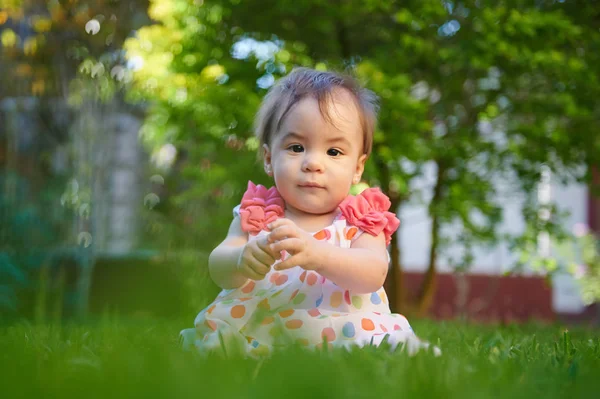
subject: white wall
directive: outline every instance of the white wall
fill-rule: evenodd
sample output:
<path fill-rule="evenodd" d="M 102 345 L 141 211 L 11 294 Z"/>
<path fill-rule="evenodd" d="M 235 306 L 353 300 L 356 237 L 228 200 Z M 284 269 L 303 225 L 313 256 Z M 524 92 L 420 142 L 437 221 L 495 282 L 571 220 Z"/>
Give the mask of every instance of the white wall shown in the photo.
<path fill-rule="evenodd" d="M 404 269 L 408 271 L 424 271 L 428 265 L 429 256 L 431 221 L 427 214 L 427 203 L 431 200 L 433 186 L 437 172 L 434 163 L 426 166 L 423 178 L 415 182 L 413 187 L 423 189 L 424 194 L 422 200 L 414 199 L 411 203 L 401 207 L 398 212 L 401 223 L 399 234 Z M 551 179 L 550 190 L 550 198 L 562 208 L 569 211 L 570 215 L 565 222 L 567 229 L 571 230 L 576 223 L 587 223 L 587 189 L 585 185 L 574 183 L 564 187 L 555 179 Z M 511 252 L 504 241 L 492 248 L 475 247 L 475 260 L 470 270 L 474 273 L 498 275 L 510 270 L 517 259 L 517 255 Z M 523 202 L 523 195 L 514 191 L 515 185 L 510 182 L 498 180 L 496 183 L 503 206 L 504 219 L 499 228 L 499 232 L 520 233 L 525 225 L 520 209 Z M 554 279 L 553 304 L 556 311 L 576 313 L 581 311 L 583 307 L 575 281 L 569 276 L 560 276 Z M 461 250 L 457 247 L 452 247 L 439 257 L 438 271 L 449 272 L 453 270 L 447 262 L 448 256 L 459 257 Z M 458 231 L 456 227 L 449 226 L 443 231 L 451 236 L 453 230 Z M 524 274 L 533 274 L 532 270 L 525 270 Z"/>
<path fill-rule="evenodd" d="M 569 210 L 570 214 L 566 222 L 566 226 L 570 231 L 576 223 L 587 224 L 588 220 L 588 189 L 585 185 L 579 184 L 571 184 L 566 187 L 554 182 L 552 186 L 552 197 L 561 206 Z M 585 309 L 583 304 L 577 283 L 573 277 L 569 275 L 564 274 L 553 277 L 553 307 L 555 311 L 562 313 L 579 313 Z"/>

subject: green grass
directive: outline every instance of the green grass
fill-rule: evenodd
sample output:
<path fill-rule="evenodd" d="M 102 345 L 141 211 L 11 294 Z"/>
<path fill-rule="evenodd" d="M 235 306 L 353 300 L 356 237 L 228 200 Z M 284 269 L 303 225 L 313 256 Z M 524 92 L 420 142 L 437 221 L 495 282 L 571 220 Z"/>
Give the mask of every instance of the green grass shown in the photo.
<path fill-rule="evenodd" d="M 437 358 L 430 353 L 421 353 L 411 358 L 405 353 L 389 353 L 377 348 L 367 348 L 350 352 L 335 350 L 331 352 L 309 353 L 294 349 L 282 351 L 263 361 L 219 356 L 202 357 L 178 348 L 177 332 L 182 328 L 189 327 L 189 320 L 181 323 L 156 320 L 119 320 L 107 318 L 95 323 L 60 326 L 20 324 L 0 327 L 1 391 L 3 398 L 29 397 L 42 398 L 57 397 L 102 398 L 125 397 L 157 397 L 306 398 L 311 396 L 333 398 L 367 397 L 422 398 L 434 397 L 453 398 L 513 398 L 596 397 L 600 391 L 600 331 L 581 328 L 566 332 L 565 327 L 533 325 L 502 327 L 418 321 L 412 323 L 418 335 L 442 347 L 443 355 Z"/>

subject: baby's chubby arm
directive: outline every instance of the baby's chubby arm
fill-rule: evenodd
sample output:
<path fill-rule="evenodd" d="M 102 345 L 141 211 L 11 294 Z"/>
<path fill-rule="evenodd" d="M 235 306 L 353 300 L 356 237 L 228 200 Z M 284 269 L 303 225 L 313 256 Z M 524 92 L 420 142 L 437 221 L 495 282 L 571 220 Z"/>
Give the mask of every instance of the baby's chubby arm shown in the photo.
<path fill-rule="evenodd" d="M 377 291 L 384 283 L 388 269 L 388 261 L 384 234 L 382 233 L 375 237 L 368 234 L 363 234 L 353 243 L 351 248 L 340 248 L 323 241 L 316 240 L 312 235 L 303 231 L 288 219 L 279 219 L 268 226 L 273 230 L 268 237 L 272 251 L 287 250 L 292 256 L 275 266 L 276 271 L 298 266 L 308 270 L 313 270 L 324 276 L 339 286 L 357 293 L 369 293 Z"/>
<path fill-rule="evenodd" d="M 268 245 L 267 237 L 262 237 L 255 240 L 248 241 L 248 234 L 242 230 L 239 216 L 236 216 L 232 222 L 225 240 L 212 251 L 209 257 L 209 268 L 210 276 L 217 285 L 225 289 L 237 288 L 245 284 L 248 279 L 258 280 L 262 280 L 269 271 L 271 266 L 275 261 L 273 254 Z"/>

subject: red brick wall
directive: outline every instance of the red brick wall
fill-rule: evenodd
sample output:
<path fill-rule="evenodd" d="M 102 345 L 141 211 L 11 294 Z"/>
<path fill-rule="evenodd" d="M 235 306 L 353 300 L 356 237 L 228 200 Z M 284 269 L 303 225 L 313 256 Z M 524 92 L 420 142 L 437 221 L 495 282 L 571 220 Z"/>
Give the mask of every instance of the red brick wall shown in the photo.
<path fill-rule="evenodd" d="M 437 290 L 430 314 L 435 318 L 448 319 L 463 315 L 477 321 L 527 321 L 532 319 L 549 321 L 554 320 L 556 316 L 552 308 L 552 290 L 543 277 L 533 276 L 504 276 L 469 274 L 460 278 L 453 274 L 439 273 Z M 405 272 L 405 286 L 410 297 L 414 297 L 423 279 L 423 273 Z"/>

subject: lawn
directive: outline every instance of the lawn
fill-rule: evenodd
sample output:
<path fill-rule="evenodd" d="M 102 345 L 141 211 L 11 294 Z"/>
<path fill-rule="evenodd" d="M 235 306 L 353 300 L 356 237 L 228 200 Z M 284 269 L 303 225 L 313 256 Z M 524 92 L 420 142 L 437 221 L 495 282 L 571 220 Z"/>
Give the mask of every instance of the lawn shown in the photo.
<path fill-rule="evenodd" d="M 411 358 L 405 353 L 389 353 L 374 347 L 350 352 L 342 350 L 314 353 L 291 349 L 280 352 L 263 361 L 219 356 L 203 357 L 179 349 L 177 335 L 180 328 L 189 327 L 190 321 L 179 322 L 160 320 L 122 320 L 106 317 L 100 321 L 74 325 L 56 326 L 21 323 L 0 327 L 0 348 L 2 369 L 0 386 L 3 398 L 32 397 L 41 398 L 56 397 L 101 398 L 124 397 L 157 397 L 306 398 L 310 397 L 343 398 L 361 397 L 372 398 L 392 397 L 413 398 L 511 398 L 598 397 L 600 390 L 600 335 L 598 330 L 579 328 L 569 330 L 557 325 L 492 326 L 472 325 L 455 322 L 412 321 L 413 326 L 420 336 L 440 346 L 444 353 L 440 358 L 423 352 Z"/>

